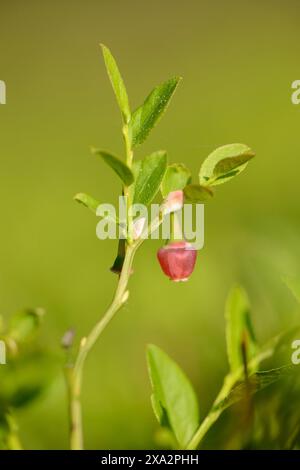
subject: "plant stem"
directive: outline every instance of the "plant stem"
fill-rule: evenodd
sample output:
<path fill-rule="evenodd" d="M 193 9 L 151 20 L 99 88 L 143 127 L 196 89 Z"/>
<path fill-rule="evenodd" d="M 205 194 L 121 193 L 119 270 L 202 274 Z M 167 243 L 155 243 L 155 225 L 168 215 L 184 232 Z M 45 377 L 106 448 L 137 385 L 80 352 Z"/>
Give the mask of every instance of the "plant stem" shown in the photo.
<path fill-rule="evenodd" d="M 123 265 L 118 284 L 112 301 L 110 305 L 100 321 L 95 326 L 87 337 L 81 340 L 80 349 L 74 365 L 68 365 L 65 370 L 68 393 L 70 446 L 71 450 L 83 450 L 83 445 L 82 418 L 81 403 L 82 378 L 85 361 L 89 353 L 106 327 L 110 322 L 120 308 L 124 305 L 128 298 L 128 293 L 127 288 L 131 272 L 134 257 L 137 250 L 145 239 L 141 237 L 132 244 L 127 246 Z M 149 236 L 156 230 L 163 221 L 163 217 L 159 215 L 153 221 L 147 229 Z"/>
<path fill-rule="evenodd" d="M 131 141 L 130 129 L 128 123 L 125 123 L 123 127 L 123 134 L 125 145 L 125 149 L 126 165 L 130 168 L 132 167 L 133 159 L 133 152 L 132 148 Z M 127 216 L 127 240 L 130 245 L 132 242 L 131 233 L 132 235 L 132 219 L 130 209 L 132 202 L 131 200 L 129 187 L 125 185 L 123 188 L 124 197 L 126 198 Z"/>
<path fill-rule="evenodd" d="M 186 448 L 186 450 L 196 450 L 199 446 L 202 440 L 208 431 L 211 427 L 217 420 L 223 411 L 221 407 L 218 406 L 229 393 L 236 380 L 236 378 L 230 375 L 226 376 L 222 387 L 217 397 L 214 402 L 210 411 L 199 427 L 192 439 Z"/>
<path fill-rule="evenodd" d="M 133 153 L 132 149 L 131 140 L 130 129 L 128 124 L 124 124 L 123 130 L 123 134 L 125 143 L 126 159 L 126 163 L 129 168 L 131 168 L 133 159 Z"/>
<path fill-rule="evenodd" d="M 74 368 L 72 365 L 66 365 L 65 372 L 66 381 L 67 385 L 68 397 L 69 428 L 70 448 L 72 450 L 83 450 L 82 419 L 81 407 L 80 400 L 80 388 L 79 390 L 75 388 L 75 384 L 74 377 L 75 379 Z"/>
<path fill-rule="evenodd" d="M 129 186 L 123 186 L 123 193 L 127 201 L 127 243 L 124 260 L 117 287 L 112 301 L 110 305 L 100 321 L 96 324 L 87 337 L 82 339 L 81 342 L 78 355 L 73 366 L 66 366 L 66 377 L 68 392 L 69 408 L 70 444 L 71 450 L 83 450 L 82 414 L 81 407 L 81 398 L 82 378 L 85 361 L 89 353 L 106 327 L 110 322 L 118 311 L 126 301 L 129 295 L 127 287 L 131 272 L 134 255 L 141 242 L 133 243 L 131 238 L 132 222 L 130 214 L 130 210 L 131 204 Z M 128 123 L 124 123 L 123 129 L 126 157 L 126 163 L 129 168 L 132 168 L 133 155 L 130 130 Z"/>
<path fill-rule="evenodd" d="M 124 304 L 128 298 L 127 286 L 130 277 L 133 260 L 138 244 L 127 247 L 123 266 L 112 302 L 101 319 L 94 327 L 88 336 L 81 341 L 79 352 L 74 365 L 66 370 L 66 375 L 68 387 L 69 395 L 70 434 L 70 446 L 72 450 L 83 450 L 82 416 L 81 409 L 81 398 L 82 378 L 85 361 L 89 353 L 106 327 L 111 321 L 117 312 Z"/>

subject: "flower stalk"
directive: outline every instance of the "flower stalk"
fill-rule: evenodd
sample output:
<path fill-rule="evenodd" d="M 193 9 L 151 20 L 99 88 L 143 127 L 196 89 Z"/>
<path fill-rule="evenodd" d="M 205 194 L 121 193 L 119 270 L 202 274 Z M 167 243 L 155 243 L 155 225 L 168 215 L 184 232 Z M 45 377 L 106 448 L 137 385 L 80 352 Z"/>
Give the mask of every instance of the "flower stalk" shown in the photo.
<path fill-rule="evenodd" d="M 83 371 L 86 359 L 88 355 L 103 332 L 112 320 L 118 311 L 127 301 L 129 293 L 127 289 L 134 257 L 138 244 L 130 246 L 127 246 L 125 257 L 122 270 L 119 279 L 112 302 L 101 319 L 94 327 L 88 336 L 82 339 L 81 342 L 78 355 L 73 366 L 68 366 L 66 370 L 66 375 L 68 387 L 69 402 L 70 436 L 70 446 L 72 450 L 83 450 L 82 414 L 81 409 L 81 398 Z"/>

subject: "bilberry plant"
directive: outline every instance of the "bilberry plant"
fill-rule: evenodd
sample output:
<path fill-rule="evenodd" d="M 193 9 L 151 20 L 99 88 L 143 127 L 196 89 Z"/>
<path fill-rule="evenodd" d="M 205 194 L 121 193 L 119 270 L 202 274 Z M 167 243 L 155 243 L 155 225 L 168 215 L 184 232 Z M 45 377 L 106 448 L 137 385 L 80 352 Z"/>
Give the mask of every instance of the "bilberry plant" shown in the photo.
<path fill-rule="evenodd" d="M 127 92 L 116 62 L 107 46 L 101 45 L 107 72 L 122 116 L 122 133 L 124 141 L 124 157 L 121 158 L 105 150 L 93 148 L 91 152 L 109 166 L 122 181 L 122 195 L 127 199 L 126 236 L 119 239 L 117 256 L 110 270 L 118 274 L 116 289 L 111 303 L 106 311 L 87 336 L 82 338 L 75 358 L 67 361 L 66 374 L 69 394 L 70 422 L 70 444 L 72 449 L 83 449 L 81 405 L 81 396 L 83 372 L 86 359 L 98 339 L 115 315 L 127 301 L 129 296 L 128 284 L 132 271 L 132 266 L 135 254 L 145 239 L 132 216 L 131 208 L 133 204 L 150 205 L 154 198 L 160 192 L 162 199 L 159 215 L 145 228 L 149 234 L 158 228 L 166 216 L 171 214 L 172 221 L 174 212 L 181 210 L 184 203 L 202 204 L 213 196 L 215 187 L 228 181 L 245 169 L 254 154 L 250 148 L 243 144 L 226 145 L 216 149 L 206 158 L 200 169 L 198 181 L 193 182 L 190 170 L 182 163 L 168 163 L 167 151 L 163 150 L 156 151 L 139 160 L 134 159 L 134 150 L 144 142 L 165 112 L 181 80 L 181 77 L 174 77 L 155 87 L 140 106 L 133 113 L 130 107 Z M 182 240 L 174 240 L 171 235 L 167 244 L 158 251 L 157 256 L 163 272 L 173 281 L 183 281 L 189 278 L 193 271 L 197 255 L 196 249 L 182 237 Z M 79 192 L 74 198 L 96 214 L 99 203 L 95 198 Z"/>

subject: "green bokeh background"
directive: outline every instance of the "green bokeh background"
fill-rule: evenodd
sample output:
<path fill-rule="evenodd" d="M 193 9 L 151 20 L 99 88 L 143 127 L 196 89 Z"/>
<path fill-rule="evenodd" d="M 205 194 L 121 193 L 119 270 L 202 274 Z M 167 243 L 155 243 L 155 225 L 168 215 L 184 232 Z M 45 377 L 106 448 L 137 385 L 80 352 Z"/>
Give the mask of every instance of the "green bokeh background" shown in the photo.
<path fill-rule="evenodd" d="M 73 325 L 79 337 L 87 333 L 110 302 L 117 278 L 109 271 L 117 247 L 114 241 L 101 242 L 95 237 L 96 218 L 71 198 L 79 191 L 88 192 L 104 202 L 115 202 L 120 184 L 110 170 L 89 154 L 90 144 L 119 152 L 123 152 L 119 112 L 107 78 L 98 44 L 102 41 L 110 47 L 117 59 L 128 89 L 131 104 L 134 109 L 154 85 L 174 75 L 182 75 L 184 79 L 166 115 L 137 154 L 139 158 L 151 150 L 168 149 L 170 161 L 183 162 L 192 169 L 195 179 L 202 161 L 218 145 L 235 142 L 247 143 L 258 155 L 241 176 L 220 188 L 205 210 L 205 247 L 199 254 L 196 270 L 189 282 L 181 285 L 171 283 L 162 274 L 155 257 L 159 242 L 148 240 L 137 255 L 129 302 L 105 333 L 87 363 L 83 399 L 86 448 L 154 448 L 154 433 L 157 427 L 150 405 L 150 392 L 145 361 L 145 345 L 150 342 L 159 345 L 180 363 L 190 377 L 199 395 L 201 417 L 206 413 L 227 369 L 223 314 L 226 295 L 234 282 L 240 282 L 247 288 L 253 307 L 253 319 L 259 341 L 263 341 L 297 320 L 296 304 L 280 278 L 284 275 L 297 275 L 300 270 L 299 204 L 300 106 L 291 104 L 291 83 L 300 77 L 299 2 L 272 0 L 133 1 L 100 0 L 74 1 L 1 0 L 0 35 L 0 78 L 7 84 L 7 104 L 0 107 L 0 189 L 1 219 L 0 242 L 0 312 L 6 316 L 24 306 L 43 306 L 47 311 L 44 327 L 45 342 L 57 351 L 62 333 Z M 17 413 L 25 448 L 67 448 L 67 417 L 63 375 L 34 406 Z"/>

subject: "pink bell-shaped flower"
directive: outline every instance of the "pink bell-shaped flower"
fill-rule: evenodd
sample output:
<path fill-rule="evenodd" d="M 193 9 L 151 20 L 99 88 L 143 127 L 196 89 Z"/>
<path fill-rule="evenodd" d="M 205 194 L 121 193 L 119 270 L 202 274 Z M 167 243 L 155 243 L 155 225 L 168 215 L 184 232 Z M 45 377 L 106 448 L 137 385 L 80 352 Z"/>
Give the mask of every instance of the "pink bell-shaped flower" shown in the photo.
<path fill-rule="evenodd" d="M 176 282 L 183 281 L 187 281 L 194 269 L 196 261 L 197 255 L 197 250 L 193 246 L 193 245 L 185 241 L 181 241 L 175 242 L 173 241 L 158 250 L 157 255 L 160 265 L 164 273 L 172 280 Z"/>
<path fill-rule="evenodd" d="M 178 190 L 176 191 L 170 192 L 164 201 L 162 207 L 164 214 L 172 213 L 181 210 L 183 206 L 184 200 L 184 195 L 182 190 Z"/>

